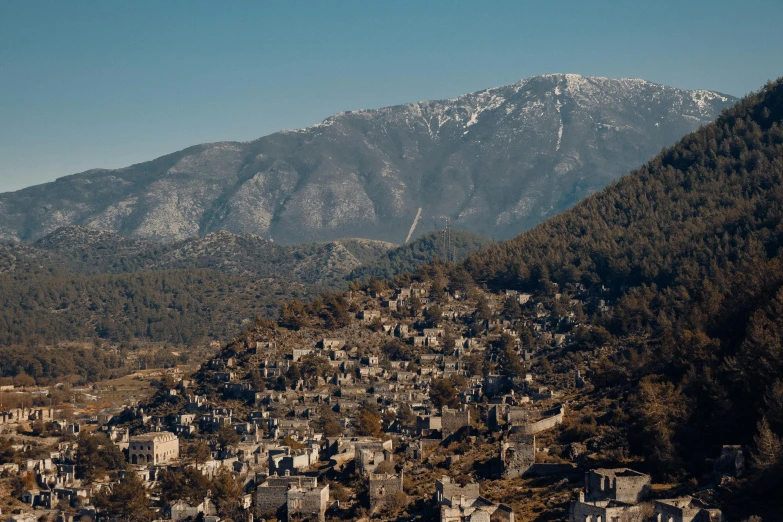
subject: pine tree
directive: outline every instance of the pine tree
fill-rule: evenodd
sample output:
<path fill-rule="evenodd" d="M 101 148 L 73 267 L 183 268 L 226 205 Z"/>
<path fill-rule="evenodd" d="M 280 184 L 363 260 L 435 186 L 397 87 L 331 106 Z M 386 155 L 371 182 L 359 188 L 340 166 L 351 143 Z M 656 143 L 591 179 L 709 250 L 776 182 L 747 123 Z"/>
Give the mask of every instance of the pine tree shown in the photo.
<path fill-rule="evenodd" d="M 751 454 L 751 461 L 754 468 L 760 471 L 763 471 L 775 465 L 783 455 L 783 443 L 780 438 L 770 429 L 767 419 L 763 417 L 757 426 L 758 433 L 754 438 L 754 449 Z"/>
<path fill-rule="evenodd" d="M 382 433 L 381 419 L 376 409 L 365 403 L 362 406 L 357 415 L 357 424 L 356 428 L 357 434 L 368 436 L 379 437 Z"/>
<path fill-rule="evenodd" d="M 501 337 L 498 348 L 498 370 L 500 374 L 510 378 L 520 376 L 524 371 L 525 367 L 519 355 L 516 350 L 516 342 L 515 338 L 508 334 L 504 333 Z"/>
<path fill-rule="evenodd" d="M 455 408 L 459 406 L 459 401 L 457 397 L 457 391 L 452 382 L 448 379 L 433 379 L 430 385 L 429 398 L 437 408 L 442 408 L 445 406 Z"/>
<path fill-rule="evenodd" d="M 149 503 L 143 483 L 136 473 L 129 470 L 122 481 L 114 485 L 111 491 L 103 490 L 96 495 L 94 502 L 96 507 L 110 516 L 126 522 L 146 522 L 154 518 L 153 514 L 147 507 Z"/>
<path fill-rule="evenodd" d="M 235 478 L 234 474 L 225 467 L 221 467 L 212 482 L 212 493 L 216 503 L 216 507 L 219 515 L 225 518 L 231 519 L 235 519 L 242 509 L 241 504 L 241 500 L 243 492 L 241 483 Z"/>
<path fill-rule="evenodd" d="M 240 437 L 232 426 L 227 424 L 223 424 L 219 430 L 217 438 L 218 443 L 220 444 L 223 449 L 235 446 L 240 442 Z"/>

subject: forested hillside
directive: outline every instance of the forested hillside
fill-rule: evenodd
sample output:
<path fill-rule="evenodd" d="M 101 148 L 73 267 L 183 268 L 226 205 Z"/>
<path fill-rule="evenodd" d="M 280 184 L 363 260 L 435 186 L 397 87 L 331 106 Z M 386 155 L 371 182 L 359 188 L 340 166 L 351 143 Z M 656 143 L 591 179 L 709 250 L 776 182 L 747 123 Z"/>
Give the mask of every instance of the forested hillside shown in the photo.
<path fill-rule="evenodd" d="M 646 456 L 656 469 L 676 475 L 685 470 L 704 472 L 722 444 L 747 444 L 753 448 L 753 475 L 747 479 L 752 488 L 736 488 L 736 504 L 756 503 L 775 519 L 783 510 L 779 497 L 768 493 L 783 482 L 783 342 L 783 81 L 777 80 L 725 112 L 716 122 L 691 134 L 636 171 L 559 216 L 506 243 L 496 245 L 469 258 L 465 265 L 476 279 L 498 288 L 542 289 L 556 283 L 563 290 L 580 283 L 593 288 L 604 285 L 618 302 L 603 324 L 618 340 L 619 351 L 593 369 L 610 397 L 630 399 L 621 401 L 631 452 Z"/>
<path fill-rule="evenodd" d="M 434 258 L 449 259 L 454 262 L 460 262 L 470 254 L 495 243 L 494 240 L 468 232 L 451 230 L 448 238 L 444 231 L 429 232 L 412 242 L 391 250 L 374 260 L 354 270 L 347 276 L 348 280 L 361 280 L 373 277 L 380 279 L 388 279 L 405 272 L 413 272 L 420 267 L 433 261 Z"/>
<path fill-rule="evenodd" d="M 124 343 L 138 341 L 164 342 L 182 345 L 229 339 L 241 330 L 248 320 L 276 315 L 279 302 L 286 299 L 312 299 L 324 291 L 345 288 L 348 280 L 389 277 L 412 270 L 445 255 L 441 233 L 429 233 L 403 246 L 358 239 L 286 247 L 252 236 L 238 236 L 224 232 L 167 245 L 76 227 L 62 229 L 32 244 L 0 244 L 0 346 L 49 345 L 64 341 L 99 340 Z M 493 241 L 469 233 L 451 231 L 454 259 L 461 259 Z M 0 376 L 15 374 L 8 371 L 0 372 Z"/>
<path fill-rule="evenodd" d="M 99 338 L 114 342 L 139 340 L 160 341 L 185 344 L 207 340 L 228 338 L 241 328 L 242 321 L 275 313 L 278 296 L 292 297 L 304 294 L 304 285 L 272 280 L 252 280 L 228 276 L 212 270 L 176 270 L 118 275 L 105 275 L 89 277 L 54 273 L 0 280 L 0 345 L 50 343 L 60 341 Z"/>
<path fill-rule="evenodd" d="M 0 244 L 0 255 L 19 257 L 28 262 L 82 275 L 115 274 L 147 271 L 195 268 L 214 269 L 226 274 L 294 279 L 311 285 L 342 278 L 361 265 L 375 260 L 396 246 L 389 243 L 358 239 L 350 239 L 321 243 L 311 243 L 293 246 L 283 246 L 255 235 L 237 235 L 222 231 L 167 244 L 140 239 L 130 239 L 111 232 L 75 226 L 61 228 L 33 243 L 16 243 Z M 9 271 L 10 267 L 0 264 L 0 272 Z"/>

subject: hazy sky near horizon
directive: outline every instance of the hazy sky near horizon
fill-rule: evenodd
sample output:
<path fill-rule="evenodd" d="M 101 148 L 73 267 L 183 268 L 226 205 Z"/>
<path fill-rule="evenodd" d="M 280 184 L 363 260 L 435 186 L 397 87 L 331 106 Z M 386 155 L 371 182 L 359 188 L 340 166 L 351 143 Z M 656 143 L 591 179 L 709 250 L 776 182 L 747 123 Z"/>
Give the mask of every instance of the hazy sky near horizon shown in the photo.
<path fill-rule="evenodd" d="M 306 127 L 340 111 L 373 108 L 427 99 L 447 98 L 541 74 L 559 72 L 612 77 L 638 77 L 676 87 L 710 89 L 740 97 L 783 74 L 783 0 L 663 0 L 648 2 L 563 0 L 558 2 L 506 1 L 214 1 L 184 0 L 116 2 L 0 1 L 0 192 L 15 190 L 92 168 L 117 168 L 144 161 L 202 142 L 254 139 L 276 131 Z"/>

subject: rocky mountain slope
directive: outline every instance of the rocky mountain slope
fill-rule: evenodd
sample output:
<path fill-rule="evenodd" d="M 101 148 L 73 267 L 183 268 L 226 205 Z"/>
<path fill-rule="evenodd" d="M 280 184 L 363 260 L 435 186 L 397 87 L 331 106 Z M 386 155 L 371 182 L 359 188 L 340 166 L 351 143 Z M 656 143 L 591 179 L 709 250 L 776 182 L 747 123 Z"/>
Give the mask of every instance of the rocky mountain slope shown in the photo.
<path fill-rule="evenodd" d="M 446 100 L 342 113 L 304 130 L 279 132 L 248 143 L 228 142 L 199 145 L 147 162 L 116 170 L 92 170 L 12 193 L 0 194 L 0 239 L 35 240 L 63 226 L 76 225 L 113 231 L 128 237 L 175 241 L 223 230 L 242 235 L 254 234 L 286 244 L 354 237 L 403 242 L 420 208 L 417 233 L 441 227 L 448 216 L 458 228 L 498 238 L 511 236 L 568 207 L 627 172 L 690 131 L 713 119 L 736 99 L 710 91 L 685 91 L 636 79 L 589 78 L 576 75 L 547 75 Z"/>

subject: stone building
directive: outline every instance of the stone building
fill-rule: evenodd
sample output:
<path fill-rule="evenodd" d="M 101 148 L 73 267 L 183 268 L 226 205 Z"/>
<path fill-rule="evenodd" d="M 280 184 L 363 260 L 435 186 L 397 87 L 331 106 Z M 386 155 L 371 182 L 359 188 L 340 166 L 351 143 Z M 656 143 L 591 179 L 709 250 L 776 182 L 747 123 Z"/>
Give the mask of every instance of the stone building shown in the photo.
<path fill-rule="evenodd" d="M 510 507 L 503 504 L 496 504 L 482 497 L 472 499 L 468 499 L 464 497 L 456 497 L 446 501 L 441 505 L 440 522 L 514 522 L 514 515 L 513 511 Z"/>
<path fill-rule="evenodd" d="M 370 506 L 372 511 L 382 506 L 387 500 L 397 498 L 399 493 L 404 494 L 403 485 L 403 473 L 398 474 L 389 474 L 385 473 L 379 474 L 372 473 L 369 477 L 369 484 Z"/>
<path fill-rule="evenodd" d="M 207 496 L 199 505 L 192 506 L 182 500 L 175 501 L 164 508 L 164 515 L 174 522 L 178 522 L 187 518 L 196 518 L 200 514 L 207 516 L 213 516 L 217 514 L 217 510 L 213 501 Z"/>
<path fill-rule="evenodd" d="M 572 503 L 569 516 L 569 522 L 623 522 L 627 520 L 632 520 L 640 514 L 641 510 L 640 506 L 611 500 L 603 500 L 605 501 L 587 502 L 576 502 Z"/>
<path fill-rule="evenodd" d="M 345 339 L 339 338 L 324 338 L 322 341 L 322 346 L 325 350 L 340 349 L 344 347 L 346 343 L 345 344 Z"/>
<path fill-rule="evenodd" d="M 496 504 L 479 495 L 479 483 L 473 483 L 462 486 L 452 483 L 449 477 L 445 476 L 436 481 L 435 501 L 440 507 L 440 522 L 514 522 L 514 514 L 511 508 L 503 504 Z"/>
<path fill-rule="evenodd" d="M 256 488 L 256 505 L 261 514 L 275 514 L 280 509 L 286 505 L 287 492 L 290 486 L 307 486 L 312 487 L 317 485 L 317 477 L 293 476 L 287 474 L 283 476 L 272 475 L 267 478 L 268 479 Z"/>
<path fill-rule="evenodd" d="M 319 486 L 316 477 L 296 476 L 287 475 L 283 476 L 271 476 L 256 489 L 256 505 L 260 513 L 272 515 L 277 513 L 284 507 L 288 521 L 296 516 L 304 518 L 316 518 L 321 522 L 325 521 L 325 513 L 328 506 L 329 492 L 329 485 Z"/>
<path fill-rule="evenodd" d="M 627 468 L 619 468 L 617 469 L 597 469 L 587 472 L 585 478 L 584 501 L 588 502 L 608 500 L 613 500 L 631 504 L 635 504 L 643 500 L 648 496 L 651 486 L 650 476 Z"/>
<path fill-rule="evenodd" d="M 359 313 L 359 319 L 365 322 L 371 322 L 375 320 L 380 319 L 381 315 L 380 311 L 376 310 L 364 310 Z"/>
<path fill-rule="evenodd" d="M 375 471 L 382 462 L 389 462 L 393 463 L 393 455 L 391 451 L 387 449 L 381 449 L 363 448 L 357 446 L 355 450 L 355 466 L 357 471 L 362 475 L 368 475 L 374 473 Z"/>
<path fill-rule="evenodd" d="M 562 423 L 566 408 L 562 405 L 546 411 L 539 411 L 526 406 L 495 405 L 488 411 L 489 425 L 492 430 L 504 429 L 512 429 L 517 433 L 528 435 L 534 435 L 553 428 Z"/>
<path fill-rule="evenodd" d="M 286 509 L 287 519 L 289 522 L 294 519 L 316 519 L 320 522 L 324 522 L 326 510 L 329 502 L 329 485 L 320 486 L 316 485 L 293 485 L 289 487 L 286 497 Z"/>
<path fill-rule="evenodd" d="M 416 422 L 416 431 L 419 436 L 428 436 L 433 432 L 442 430 L 442 417 L 433 415 L 418 415 Z"/>
<path fill-rule="evenodd" d="M 454 497 L 478 498 L 480 495 L 479 483 L 472 483 L 461 486 L 451 481 L 450 477 L 444 475 L 440 480 L 436 480 L 436 490 L 434 499 L 435 503 L 440 504 L 445 500 Z"/>
<path fill-rule="evenodd" d="M 156 465 L 173 461 L 179 458 L 179 442 L 178 437 L 173 433 L 164 431 L 158 432 L 148 433 L 136 436 L 130 438 L 128 449 L 128 458 L 130 463 L 136 465 L 152 464 Z"/>
<path fill-rule="evenodd" d="M 0 424 L 11 424 L 30 421 L 35 421 L 39 420 L 45 422 L 54 421 L 54 410 L 51 408 L 13 408 L 5 411 L 0 411 Z"/>
<path fill-rule="evenodd" d="M 500 442 L 500 456 L 503 467 L 502 478 L 514 478 L 521 477 L 535 462 L 536 441 L 535 436 L 522 436 L 512 440 L 508 440 Z"/>
<path fill-rule="evenodd" d="M 682 498 L 659 500 L 655 501 L 654 510 L 654 515 L 656 522 L 722 522 L 723 519 L 721 511 L 716 509 L 708 509 L 703 506 L 697 501 L 690 497 L 682 497 Z"/>
<path fill-rule="evenodd" d="M 300 360 L 313 352 L 313 350 L 309 348 L 292 348 L 292 360 L 295 362 L 301 361 Z"/>
<path fill-rule="evenodd" d="M 409 334 L 409 329 L 408 325 L 407 325 L 399 323 L 395 326 L 394 331 L 394 336 L 400 338 L 407 338 Z"/>
<path fill-rule="evenodd" d="M 511 388 L 512 381 L 503 375 L 486 375 L 484 382 L 484 389 L 486 396 L 491 397 L 507 393 Z"/>
<path fill-rule="evenodd" d="M 584 490 L 579 494 L 579 500 L 571 504 L 569 522 L 619 522 L 639 513 L 640 509 L 638 503 L 644 500 L 650 492 L 651 483 L 650 476 L 627 468 L 601 469 L 592 470 L 586 473 Z"/>
<path fill-rule="evenodd" d="M 740 477 L 744 474 L 745 468 L 745 457 L 741 446 L 731 445 L 723 445 L 720 457 L 714 462 L 714 474 L 719 477 L 726 476 Z"/>
<path fill-rule="evenodd" d="M 470 425 L 470 410 L 466 408 L 460 409 L 451 409 L 447 407 L 444 407 L 441 414 L 442 438 L 445 439 L 458 431 L 462 428 Z"/>
<path fill-rule="evenodd" d="M 295 473 L 304 471 L 318 460 L 318 449 L 312 447 L 299 450 L 294 450 L 286 446 L 285 447 L 273 448 L 269 449 L 268 454 L 268 468 L 270 473 L 281 475 L 285 473 Z"/>
<path fill-rule="evenodd" d="M 274 352 L 276 349 L 276 342 L 272 341 L 256 341 L 256 352 Z"/>

